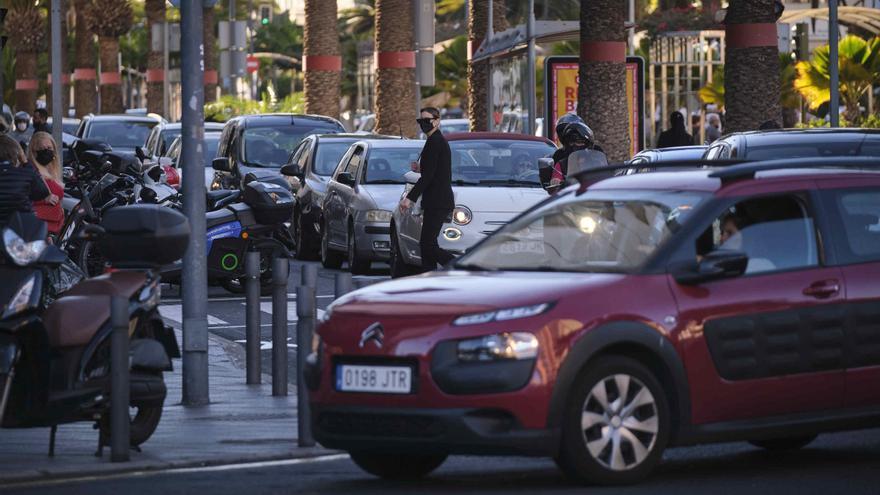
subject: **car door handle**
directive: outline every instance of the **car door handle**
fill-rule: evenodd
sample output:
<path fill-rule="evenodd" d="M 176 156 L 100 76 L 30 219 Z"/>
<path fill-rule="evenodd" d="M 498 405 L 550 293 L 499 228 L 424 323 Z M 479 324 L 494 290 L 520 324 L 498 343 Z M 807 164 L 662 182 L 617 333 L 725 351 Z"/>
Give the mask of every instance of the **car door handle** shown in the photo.
<path fill-rule="evenodd" d="M 813 283 L 802 291 L 804 295 L 819 298 L 827 298 L 836 295 L 840 292 L 840 286 L 838 280 L 824 280 Z"/>

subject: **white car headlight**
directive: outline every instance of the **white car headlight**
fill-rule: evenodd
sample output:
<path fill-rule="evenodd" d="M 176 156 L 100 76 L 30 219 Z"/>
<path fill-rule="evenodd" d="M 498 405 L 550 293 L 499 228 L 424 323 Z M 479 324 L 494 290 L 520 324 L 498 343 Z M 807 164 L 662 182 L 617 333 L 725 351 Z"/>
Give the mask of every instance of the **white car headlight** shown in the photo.
<path fill-rule="evenodd" d="M 534 359 L 537 355 L 539 346 L 537 338 L 533 334 L 525 332 L 514 332 L 512 333 L 503 333 L 459 341 L 457 348 L 458 360 L 467 362 L 486 361 Z"/>
<path fill-rule="evenodd" d="M 536 305 L 524 306 L 462 316 L 457 318 L 453 321 L 453 325 L 458 326 L 462 326 L 480 324 L 496 321 L 507 321 L 517 319 L 526 318 L 538 315 L 550 309 L 551 305 L 549 302 Z"/>
<path fill-rule="evenodd" d="M 38 275 L 35 274 L 30 277 L 21 285 L 4 310 L 2 316 L 4 318 L 17 314 L 27 309 L 38 302 L 32 304 L 32 298 Z"/>
<path fill-rule="evenodd" d="M 466 225 L 470 223 L 473 219 L 473 215 L 471 210 L 465 206 L 459 205 L 454 208 L 452 215 L 453 222 L 458 225 Z"/>
<path fill-rule="evenodd" d="M 385 210 L 370 210 L 366 212 L 366 221 L 371 222 L 390 222 L 392 218 L 392 212 Z"/>
<path fill-rule="evenodd" d="M 5 229 L 3 233 L 3 242 L 5 251 L 14 263 L 20 266 L 27 266 L 38 260 L 41 255 L 47 246 L 46 240 L 39 240 L 30 242 L 26 242 L 11 229 Z"/>

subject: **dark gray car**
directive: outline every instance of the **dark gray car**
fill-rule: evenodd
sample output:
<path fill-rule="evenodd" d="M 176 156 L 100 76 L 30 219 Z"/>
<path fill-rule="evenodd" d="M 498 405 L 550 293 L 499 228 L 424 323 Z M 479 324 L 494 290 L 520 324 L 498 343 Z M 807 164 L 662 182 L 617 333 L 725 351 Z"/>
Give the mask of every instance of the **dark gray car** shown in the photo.
<path fill-rule="evenodd" d="M 390 222 L 406 183 L 404 175 L 411 170 L 410 163 L 417 160 L 425 141 L 417 140 L 386 140 L 365 140 L 354 143 L 342 158 L 327 186 L 327 190 L 323 205 L 321 256 L 323 265 L 329 268 L 339 268 L 346 257 L 352 274 L 364 273 L 368 270 L 372 261 L 387 261 L 390 256 Z"/>

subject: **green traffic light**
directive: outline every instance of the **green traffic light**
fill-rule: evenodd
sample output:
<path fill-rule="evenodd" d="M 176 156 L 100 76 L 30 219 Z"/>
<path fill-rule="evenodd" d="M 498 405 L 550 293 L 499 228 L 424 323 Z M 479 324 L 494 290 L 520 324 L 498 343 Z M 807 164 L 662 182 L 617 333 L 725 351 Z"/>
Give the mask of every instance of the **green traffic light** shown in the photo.
<path fill-rule="evenodd" d="M 269 23 L 269 19 L 264 17 L 264 18 L 261 19 L 261 24 L 264 25 L 268 25 Z"/>

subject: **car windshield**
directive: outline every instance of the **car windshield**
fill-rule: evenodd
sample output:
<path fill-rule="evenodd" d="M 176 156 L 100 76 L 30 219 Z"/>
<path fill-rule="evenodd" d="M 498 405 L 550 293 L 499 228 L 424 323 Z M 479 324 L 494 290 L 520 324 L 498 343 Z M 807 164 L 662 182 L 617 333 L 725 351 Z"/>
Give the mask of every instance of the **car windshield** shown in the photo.
<path fill-rule="evenodd" d="M 88 127 L 88 132 L 87 139 L 96 139 L 107 143 L 114 148 L 133 148 L 144 145 L 151 130 L 157 123 L 148 121 L 127 121 L 118 120 L 114 121 L 94 121 Z"/>
<path fill-rule="evenodd" d="M 470 140 L 450 141 L 450 146 L 452 157 L 452 179 L 454 185 L 507 186 L 541 187 L 537 162 L 538 158 L 549 156 L 554 152 L 555 148 L 545 142 L 508 139 L 489 139 L 485 140 Z"/>
<path fill-rule="evenodd" d="M 760 145 L 749 145 L 746 150 L 746 159 L 751 160 L 762 160 L 784 158 L 818 157 L 853 156 L 880 156 L 880 139 L 867 139 L 867 135 L 854 134 L 845 136 L 812 136 L 811 139 L 800 142 Z"/>
<path fill-rule="evenodd" d="M 160 147 L 160 151 L 164 150 L 167 154 L 167 150 L 176 138 L 182 135 L 182 129 L 165 129 L 160 137 L 162 144 Z"/>
<path fill-rule="evenodd" d="M 522 216 L 495 233 L 458 261 L 455 266 L 474 270 L 553 271 L 627 273 L 637 270 L 670 237 L 676 232 L 690 213 L 707 194 L 688 191 L 608 191 L 602 190 L 579 195 L 570 192 Z"/>
<path fill-rule="evenodd" d="M 242 147 L 242 159 L 246 165 L 255 167 L 278 168 L 286 164 L 290 154 L 306 135 L 329 133 L 336 131 L 336 127 L 280 126 L 273 127 L 261 127 L 249 128 L 244 131 Z"/>
<path fill-rule="evenodd" d="M 341 142 L 337 141 L 331 142 L 325 142 L 319 141 L 317 147 L 317 152 L 314 163 L 314 173 L 321 176 L 330 176 L 335 171 L 336 167 L 344 154 L 355 140 L 350 140 Z"/>
<path fill-rule="evenodd" d="M 448 133 L 469 132 L 469 121 L 457 122 L 449 122 L 441 121 L 441 131 L 444 133 Z"/>
<path fill-rule="evenodd" d="M 405 184 L 404 174 L 411 171 L 411 162 L 418 160 L 422 146 L 410 148 L 380 148 L 374 147 L 371 151 L 367 161 L 364 179 L 364 184 Z"/>
<path fill-rule="evenodd" d="M 213 160 L 217 153 L 221 133 L 217 132 L 213 132 L 209 133 L 206 133 L 204 137 L 203 158 L 206 168 L 211 170 Z"/>

